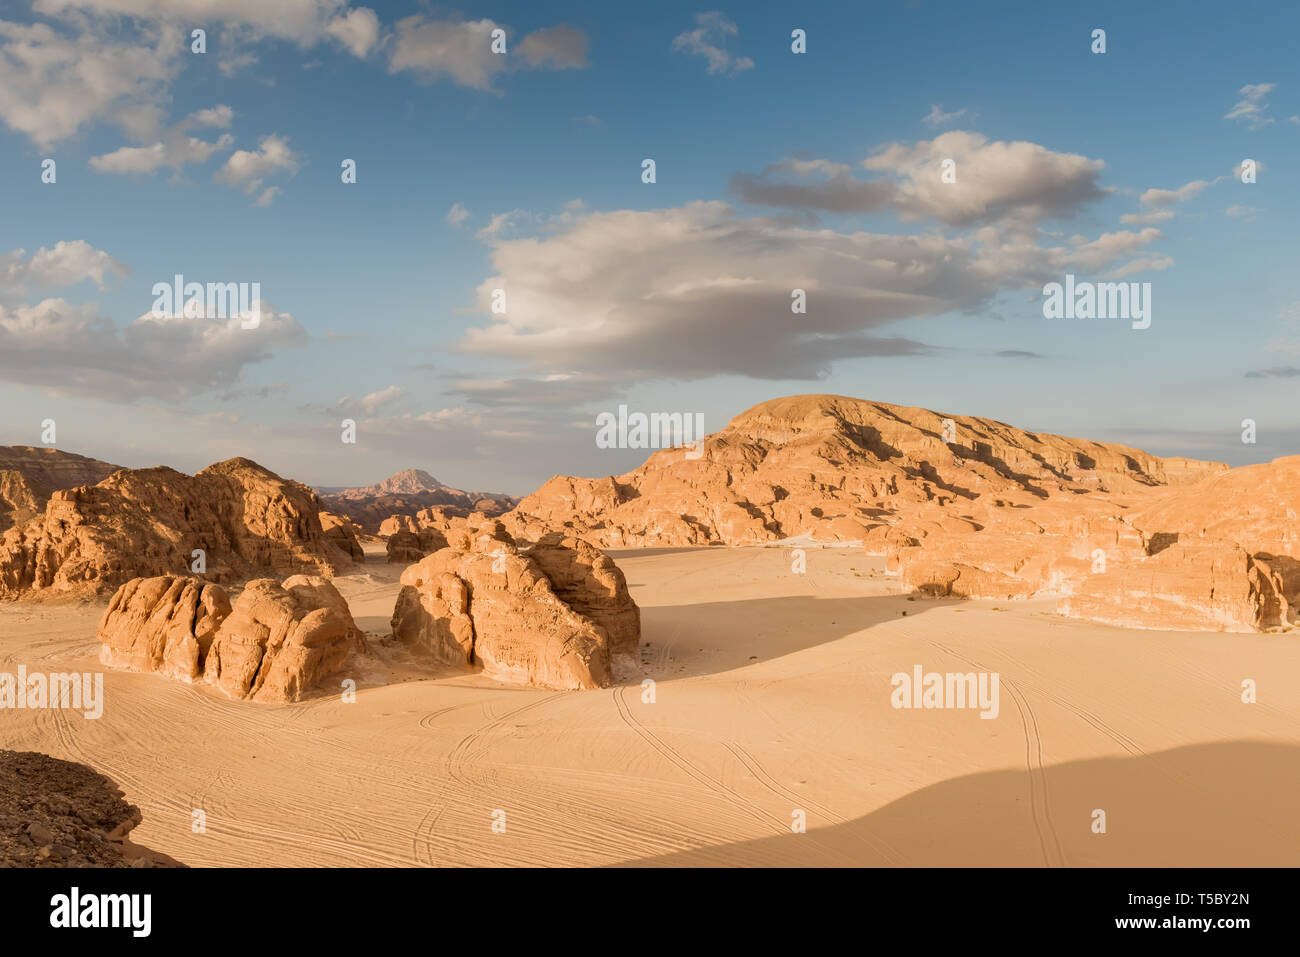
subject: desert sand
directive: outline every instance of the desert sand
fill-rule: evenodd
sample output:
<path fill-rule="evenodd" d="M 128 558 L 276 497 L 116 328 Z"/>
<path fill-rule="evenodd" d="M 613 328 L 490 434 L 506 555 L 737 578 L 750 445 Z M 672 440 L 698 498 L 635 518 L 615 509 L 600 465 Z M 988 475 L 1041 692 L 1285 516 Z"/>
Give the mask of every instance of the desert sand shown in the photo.
<path fill-rule="evenodd" d="M 370 543 L 365 566 L 333 580 L 378 655 L 360 675 L 355 703 L 336 693 L 285 706 L 229 699 L 209 688 L 100 666 L 95 631 L 108 600 L 0 604 L 0 669 L 104 672 L 106 706 L 98 721 L 64 710 L 14 710 L 0 722 L 0 746 L 82 762 L 112 778 L 144 815 L 131 839 L 192 866 L 397 865 L 1293 865 L 1300 857 L 1300 696 L 1300 644 L 1285 635 L 1129 630 L 1058 616 L 1053 600 L 998 601 L 910 598 L 878 559 L 855 547 L 807 548 L 807 573 L 794 574 L 790 547 L 648 548 L 613 551 L 642 614 L 641 674 L 603 690 L 556 692 L 505 687 L 477 674 L 429 678 L 384 644 L 403 566 L 386 563 L 382 544 Z M 1000 715 L 984 721 L 975 710 L 894 709 L 890 677 L 918 665 L 929 671 L 997 671 L 1002 682 Z M 1258 703 L 1241 702 L 1244 679 L 1258 682 Z M 1092 833 L 1094 809 L 1106 811 L 1107 834 Z M 806 813 L 807 833 L 791 832 L 796 810 Z M 654 703 L 643 702 L 642 678 L 654 680 Z M 205 834 L 192 831 L 193 811 L 206 814 Z M 504 834 L 492 830 L 498 811 L 504 811 Z"/>

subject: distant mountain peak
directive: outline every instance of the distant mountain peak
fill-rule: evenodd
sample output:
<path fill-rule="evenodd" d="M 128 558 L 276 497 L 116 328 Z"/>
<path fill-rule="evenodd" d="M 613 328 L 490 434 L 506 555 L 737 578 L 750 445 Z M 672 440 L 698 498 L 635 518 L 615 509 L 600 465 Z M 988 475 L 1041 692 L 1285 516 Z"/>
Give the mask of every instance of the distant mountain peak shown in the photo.
<path fill-rule="evenodd" d="M 375 494 L 413 494 L 429 491 L 437 491 L 446 487 L 436 478 L 424 470 L 411 468 L 399 471 L 385 480 L 363 490 Z"/>

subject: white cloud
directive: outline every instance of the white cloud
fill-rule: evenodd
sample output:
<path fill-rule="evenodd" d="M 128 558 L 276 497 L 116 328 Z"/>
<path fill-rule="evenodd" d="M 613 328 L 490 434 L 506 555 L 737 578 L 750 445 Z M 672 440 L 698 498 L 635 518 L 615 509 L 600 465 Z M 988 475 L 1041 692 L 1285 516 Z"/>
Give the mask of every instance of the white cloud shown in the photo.
<path fill-rule="evenodd" d="M 35 0 L 32 7 L 37 13 L 58 16 L 80 11 L 101 16 L 127 16 L 140 20 L 197 26 L 220 24 L 248 29 L 258 36 L 267 36 L 307 45 L 319 41 L 329 25 L 347 10 L 346 0 Z"/>
<path fill-rule="evenodd" d="M 1211 183 L 1203 180 L 1198 180 L 1187 183 L 1183 186 L 1173 190 L 1152 188 L 1145 191 L 1139 196 L 1139 202 L 1142 206 L 1154 208 L 1166 208 L 1196 197 Z"/>
<path fill-rule="evenodd" d="M 326 27 L 326 32 L 337 40 L 358 58 L 364 58 L 379 45 L 380 26 L 379 19 L 373 10 L 360 6 L 332 20 Z"/>
<path fill-rule="evenodd" d="M 581 31 L 563 24 L 538 30 L 524 37 L 518 48 L 519 55 L 533 68 L 568 69 L 587 67 L 587 57 L 588 37 Z"/>
<path fill-rule="evenodd" d="M 696 28 L 678 35 L 672 43 L 672 50 L 704 57 L 707 62 L 707 73 L 712 74 L 735 74 L 755 67 L 754 61 L 748 57 L 734 57 L 724 48 L 729 39 L 738 36 L 739 31 L 736 24 L 719 11 L 696 13 Z"/>
<path fill-rule="evenodd" d="M 360 405 L 368 415 L 374 415 L 382 408 L 394 402 L 406 392 L 403 388 L 395 385 L 391 385 L 383 389 L 369 394 L 360 400 Z"/>
<path fill-rule="evenodd" d="M 228 78 L 234 77 L 243 72 L 249 67 L 259 62 L 259 57 L 250 51 L 245 51 L 237 54 L 225 53 L 219 55 L 218 68 L 222 75 Z M 223 49 L 228 48 L 229 43 L 222 43 Z"/>
<path fill-rule="evenodd" d="M 526 210 L 515 209 L 506 212 L 495 214 L 490 218 L 489 223 L 476 232 L 476 238 L 483 240 L 491 240 L 496 239 L 516 230 L 520 222 L 532 218 L 530 213 Z"/>
<path fill-rule="evenodd" d="M 1156 209 L 1144 212 L 1123 214 L 1120 218 L 1122 224 L 1129 225 L 1147 225 L 1164 221 L 1173 218 L 1176 214 L 1170 209 Z"/>
<path fill-rule="evenodd" d="M 488 18 L 470 21 L 455 19 L 438 20 L 415 15 L 397 21 L 388 67 L 390 73 L 410 71 L 429 83 L 448 78 L 458 85 L 493 92 L 492 78 L 511 69 L 564 69 L 585 66 L 586 36 L 577 29 L 560 26 L 542 29 L 522 38 L 512 52 L 497 54 L 491 50 L 491 32 L 503 26 Z"/>
<path fill-rule="evenodd" d="M 459 226 L 469 217 L 470 213 L 466 207 L 457 202 L 452 205 L 445 218 L 445 222 L 454 226 Z"/>
<path fill-rule="evenodd" d="M 178 170 L 190 163 L 204 163 L 219 151 L 229 148 L 235 142 L 231 134 L 223 134 L 215 141 L 206 141 L 188 134 L 187 130 L 194 126 L 229 127 L 234 112 L 227 106 L 220 105 L 211 109 L 198 111 L 180 123 L 164 131 L 161 139 L 151 145 L 139 147 L 124 146 L 112 152 L 91 158 L 90 165 L 96 172 L 122 174 L 151 174 L 164 166 Z"/>
<path fill-rule="evenodd" d="M 945 113 L 939 104 L 932 104 L 930 112 L 923 118 L 923 122 L 932 127 L 938 128 L 947 124 L 961 117 L 967 113 L 967 109 L 963 108 L 953 112 Z"/>
<path fill-rule="evenodd" d="M 52 248 L 41 247 L 30 258 L 26 258 L 25 250 L 19 249 L 5 256 L 0 256 L 0 286 L 18 290 L 26 285 L 65 288 L 86 280 L 93 280 L 101 290 L 108 275 L 123 277 L 129 274 L 129 269 L 105 252 L 97 249 L 83 240 L 58 241 Z"/>
<path fill-rule="evenodd" d="M 301 158 L 289 147 L 287 138 L 273 134 L 260 138 L 258 151 L 238 150 L 232 153 L 225 163 L 214 176 L 214 180 L 241 189 L 249 196 L 262 189 L 264 178 L 281 172 L 296 173 Z M 279 192 L 279 187 L 270 187 L 262 192 L 256 204 L 262 206 L 269 205 L 274 196 Z"/>
<path fill-rule="evenodd" d="M 1091 240 L 1079 235 L 1056 247 L 1042 247 L 1025 238 L 1030 232 L 986 227 L 968 235 L 847 233 L 802 227 L 774 218 L 741 218 L 723 202 L 697 202 L 670 209 L 589 213 L 543 236 L 491 239 L 493 271 L 478 287 L 478 307 L 488 316 L 493 288 L 509 289 L 509 311 L 468 332 L 463 344 L 468 351 L 523 363 L 520 375 L 483 384 L 457 384 L 460 394 L 495 405 L 535 397 L 541 383 L 581 399 L 649 378 L 682 380 L 731 374 L 780 379 L 816 378 L 841 357 L 922 353 L 933 350 L 896 322 L 971 309 L 1003 290 L 1032 287 L 1069 269 L 1090 271 L 1120 266 L 1162 236 L 1157 229 L 1108 233 Z M 806 290 L 809 313 L 791 318 L 791 289 Z"/>
<path fill-rule="evenodd" d="M 1139 197 L 1140 212 L 1121 215 L 1121 223 L 1128 225 L 1148 225 L 1173 219 L 1176 214 L 1174 207 L 1199 196 L 1210 186 L 1218 183 L 1224 178 L 1220 176 L 1211 181 L 1201 180 L 1191 181 L 1175 189 L 1150 188 L 1141 193 Z"/>
<path fill-rule="evenodd" d="M 1116 279 L 1123 278 L 1135 273 L 1158 271 L 1166 269 L 1174 263 L 1172 258 L 1165 256 L 1158 256 L 1154 257 L 1142 257 L 1131 261 L 1118 268 L 1107 273 L 1106 278 Z"/>
<path fill-rule="evenodd" d="M 179 29 L 169 27 L 99 35 L 82 23 L 80 32 L 61 32 L 42 22 L 29 25 L 0 21 L 0 119 L 44 149 L 76 134 L 82 127 L 97 121 L 115 121 L 131 131 L 147 133 L 160 114 L 159 106 L 177 69 L 183 38 Z"/>
<path fill-rule="evenodd" d="M 861 163 L 864 168 L 887 175 L 865 180 L 853 176 L 848 165 L 824 160 L 788 160 L 768 167 L 758 174 L 735 174 L 731 187 L 747 202 L 784 208 L 843 213 L 862 213 L 889 209 L 907 222 L 930 217 L 957 227 L 1011 218 L 1028 223 L 1052 216 L 1071 216 L 1085 205 L 1106 195 L 1098 182 L 1105 163 L 1076 154 L 1054 152 L 1031 142 L 991 142 L 977 132 L 953 131 L 910 145 L 893 143 Z M 943 182 L 941 176 L 944 160 L 953 159 L 956 182 Z"/>
<path fill-rule="evenodd" d="M 235 115 L 231 107 L 220 104 L 214 107 L 196 111 L 189 116 L 186 122 L 192 125 L 202 127 L 229 128 Z"/>
<path fill-rule="evenodd" d="M 55 393 L 83 395 L 115 401 L 129 401 L 149 397 L 174 401 L 217 390 L 227 390 L 241 379 L 246 367 L 269 358 L 276 347 L 303 345 L 306 334 L 292 316 L 278 312 L 263 302 L 258 327 L 246 330 L 239 319 L 144 315 L 120 330 L 108 319 L 100 318 L 94 305 L 75 306 L 61 299 L 46 299 L 32 306 L 0 307 L 0 379 L 47 389 Z"/>
<path fill-rule="evenodd" d="M 1237 218 L 1247 220 L 1252 220 L 1257 217 L 1259 210 L 1254 207 L 1239 204 L 1235 204 L 1228 207 L 1225 211 L 1225 215 L 1232 218 Z"/>
<path fill-rule="evenodd" d="M 1250 129 L 1254 130 L 1275 123 L 1271 117 L 1266 116 L 1268 105 L 1263 100 L 1277 85 L 1273 83 L 1263 83 L 1259 84 L 1247 84 L 1238 91 L 1240 98 L 1224 118 L 1244 121 Z"/>

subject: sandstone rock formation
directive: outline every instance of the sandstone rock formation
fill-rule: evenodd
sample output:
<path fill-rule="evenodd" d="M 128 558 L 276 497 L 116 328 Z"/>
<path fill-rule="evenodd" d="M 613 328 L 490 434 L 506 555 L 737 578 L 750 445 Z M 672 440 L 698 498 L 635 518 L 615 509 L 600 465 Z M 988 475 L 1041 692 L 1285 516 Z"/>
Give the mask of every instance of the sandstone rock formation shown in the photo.
<path fill-rule="evenodd" d="M 1210 539 L 1236 543 L 1258 561 L 1264 561 L 1281 578 L 1290 603 L 1300 603 L 1300 456 L 1288 456 L 1266 463 L 1241 467 L 1215 476 L 1191 489 L 1170 491 L 1150 498 L 1150 504 L 1136 508 L 1128 520 L 1158 544 L 1190 540 Z"/>
<path fill-rule="evenodd" d="M 621 476 L 596 479 L 555 476 L 504 517 L 512 528 L 565 529 L 604 547 L 654 545 L 761 544 L 802 536 L 827 543 L 865 540 L 875 527 L 897 525 L 900 518 L 965 516 L 977 524 L 990 511 L 1031 508 L 1052 498 L 1118 494 L 1198 481 L 1227 467 L 1184 459 L 1161 459 L 1130 447 L 1028 432 L 994 421 L 843 397 L 814 395 L 772 399 L 736 417 L 721 431 L 705 438 L 697 451 L 680 448 L 656 451 L 641 468 Z"/>
<path fill-rule="evenodd" d="M 319 515 L 322 529 L 327 539 L 337 548 L 354 562 L 365 563 L 365 553 L 358 537 L 358 529 L 350 518 L 325 511 L 321 511 Z"/>
<path fill-rule="evenodd" d="M 316 681 L 338 673 L 352 651 L 364 651 L 363 639 L 343 598 L 326 579 L 313 576 L 292 576 L 281 584 L 267 578 L 250 582 L 236 601 L 233 610 L 214 635 L 205 664 L 204 677 L 232 697 L 272 702 L 300 700 Z"/>
<path fill-rule="evenodd" d="M 143 672 L 157 672 L 165 676 L 193 682 L 202 676 L 206 657 L 218 629 L 233 610 L 226 592 L 220 585 L 203 583 L 194 578 L 161 576 L 133 579 L 118 589 L 101 619 L 97 636 L 101 644 L 100 660 L 108 666 Z"/>
<path fill-rule="evenodd" d="M 1062 613 L 1129 627 L 1240 632 L 1252 632 L 1286 626 L 1290 608 L 1279 576 L 1234 543 L 1211 539 L 1171 545 L 1146 560 L 1084 578 L 1072 594 L 1062 599 L 1059 609 Z"/>
<path fill-rule="evenodd" d="M 211 466 L 191 477 L 166 467 L 118 471 L 98 484 L 53 492 L 41 515 L 22 525 L 8 529 L 0 540 L 0 600 L 57 595 L 90 595 L 104 593 L 133 578 L 181 573 L 191 569 L 195 550 L 202 550 L 207 582 L 232 582 L 270 573 L 282 575 L 298 572 L 331 575 L 350 566 L 350 558 L 327 538 L 321 524 L 319 499 L 305 486 L 283 479 L 248 459 L 236 458 Z"/>
<path fill-rule="evenodd" d="M 618 670 L 633 663 L 640 636 L 639 610 L 631 598 L 622 575 L 612 561 L 586 543 L 556 536 L 532 546 L 518 547 L 498 522 L 488 522 L 473 532 L 457 528 L 449 536 L 449 544 L 404 570 L 392 622 L 393 634 L 404 644 L 445 664 L 464 669 L 481 668 L 484 673 L 499 680 L 555 689 L 588 689 L 611 685 Z"/>
<path fill-rule="evenodd" d="M 424 509 L 415 517 L 404 515 L 394 515 L 384 520 L 379 529 L 379 535 L 386 538 L 387 559 L 389 563 L 410 564 L 447 545 L 447 540 L 441 525 L 423 523 L 419 517 L 425 514 Z"/>
<path fill-rule="evenodd" d="M 323 577 L 293 576 L 280 583 L 266 578 L 250 582 L 232 605 L 223 587 L 191 578 L 163 576 L 129 581 L 117 591 L 99 624 L 100 658 L 106 665 L 212 684 L 230 697 L 269 702 L 299 701 L 320 680 L 338 673 L 351 653 L 364 651 L 364 641 L 342 596 Z"/>
<path fill-rule="evenodd" d="M 27 478 L 23 473 L 11 470 L 0 470 L 0 533 L 16 525 L 24 525 L 42 513 L 51 495 L 50 489 Z"/>
<path fill-rule="evenodd" d="M 0 471 L 16 471 L 29 480 L 50 490 L 57 490 L 97 484 L 122 467 L 87 457 L 49 447 L 11 446 L 0 446 Z"/>
<path fill-rule="evenodd" d="M 114 465 L 56 449 L 19 446 L 0 446 L 0 534 L 10 527 L 24 525 L 41 514 L 53 491 L 97 483 L 120 468 Z"/>
<path fill-rule="evenodd" d="M 554 528 L 606 547 L 658 545 L 763 544 L 792 540 L 831 543 L 856 542 L 885 557 L 886 569 L 922 595 L 1002 599 L 1062 595 L 1061 612 L 1134 626 L 1248 631 L 1290 626 L 1300 601 L 1300 457 L 1234 470 L 1219 463 L 1153 456 L 1132 447 L 1029 432 L 999 422 L 833 396 L 797 396 L 761 403 L 691 450 L 669 449 L 654 453 L 641 468 L 621 476 L 591 479 L 557 476 L 500 519 L 515 535 L 533 539 Z"/>
<path fill-rule="evenodd" d="M 461 517 L 477 511 L 489 515 L 497 515 L 513 507 L 517 500 L 510 496 L 496 493 L 468 492 L 445 485 L 423 470 L 407 469 L 375 485 L 357 488 L 321 490 L 321 498 L 331 511 L 349 517 L 367 533 L 384 535 L 379 529 L 384 520 L 394 515 L 411 516 L 428 507 L 439 507 Z"/>

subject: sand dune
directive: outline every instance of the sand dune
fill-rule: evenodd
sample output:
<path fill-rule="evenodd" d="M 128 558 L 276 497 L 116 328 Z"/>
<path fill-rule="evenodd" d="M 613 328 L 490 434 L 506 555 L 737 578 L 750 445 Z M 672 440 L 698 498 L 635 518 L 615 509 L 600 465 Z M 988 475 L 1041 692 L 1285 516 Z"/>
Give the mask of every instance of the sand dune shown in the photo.
<path fill-rule="evenodd" d="M 132 838 L 190 865 L 513 865 L 613 864 L 884 865 L 1277 865 L 1300 860 L 1300 829 L 1292 799 L 1300 782 L 1300 644 L 1283 636 L 1128 631 L 1057 616 L 1049 602 L 910 600 L 861 549 L 808 549 L 806 574 L 792 574 L 789 548 L 633 549 L 614 553 L 642 610 L 644 676 L 655 680 L 655 703 L 645 703 L 639 681 L 588 693 L 506 689 L 476 675 L 413 680 L 397 652 L 372 662 L 354 704 L 332 695 L 282 707 L 227 700 L 201 688 L 127 672 L 105 673 L 105 713 L 98 721 L 60 710 L 8 711 L 0 725 L 0 746 L 81 761 L 112 777 L 144 814 Z M 100 671 L 94 634 L 103 603 L 0 606 L 0 670 Z M 999 717 L 985 721 L 973 710 L 906 710 L 890 707 L 891 675 L 919 666 L 936 671 L 996 670 L 1003 681 Z M 386 635 L 401 570 L 373 554 L 363 573 L 336 579 L 360 628 Z M 1258 704 L 1241 703 L 1241 681 L 1258 681 Z M 1107 812 L 1108 834 L 1090 831 L 1095 808 Z M 806 812 L 808 833 L 791 833 L 793 811 Z M 190 829 L 195 809 L 206 813 L 206 834 Z M 493 833 L 493 812 L 505 811 L 505 833 Z"/>

